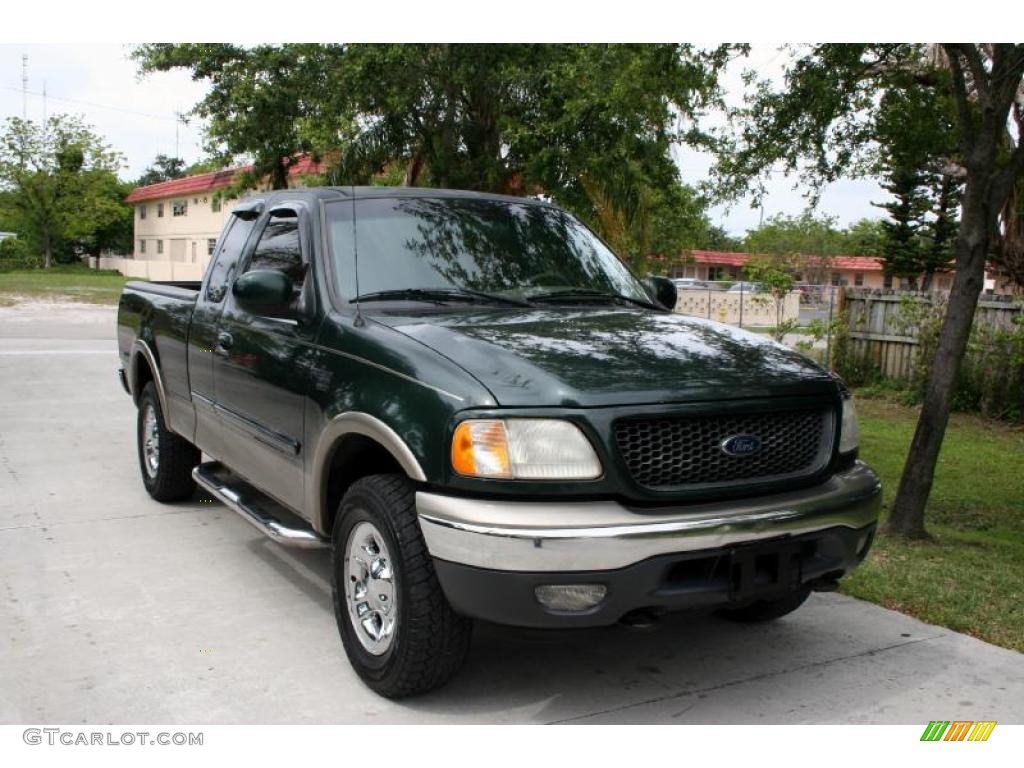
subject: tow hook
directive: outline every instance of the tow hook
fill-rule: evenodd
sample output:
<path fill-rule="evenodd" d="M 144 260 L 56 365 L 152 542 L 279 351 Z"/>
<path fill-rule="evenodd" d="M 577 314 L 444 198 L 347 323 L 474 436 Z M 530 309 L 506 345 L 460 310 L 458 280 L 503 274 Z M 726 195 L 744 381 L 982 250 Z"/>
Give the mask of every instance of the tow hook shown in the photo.
<path fill-rule="evenodd" d="M 653 630 L 659 628 L 662 623 L 662 618 L 661 613 L 649 608 L 641 608 L 630 611 L 620 619 L 620 623 L 629 628 L 639 630 Z"/>
<path fill-rule="evenodd" d="M 813 591 L 818 592 L 834 592 L 839 590 L 839 582 L 836 577 L 825 575 L 809 582 L 808 584 Z"/>

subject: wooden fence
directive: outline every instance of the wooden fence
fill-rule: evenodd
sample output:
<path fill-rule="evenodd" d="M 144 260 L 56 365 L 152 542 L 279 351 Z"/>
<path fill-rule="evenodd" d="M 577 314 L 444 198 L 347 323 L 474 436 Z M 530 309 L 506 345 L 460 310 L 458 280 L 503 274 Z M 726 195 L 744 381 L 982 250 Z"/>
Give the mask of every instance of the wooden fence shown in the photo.
<path fill-rule="evenodd" d="M 911 379 L 918 342 L 918 328 L 911 322 L 915 313 L 906 311 L 903 304 L 910 302 L 933 304 L 939 294 L 865 289 L 845 289 L 841 294 L 839 305 L 841 311 L 848 313 L 848 328 L 847 353 L 851 359 L 871 361 L 883 378 L 907 381 Z M 1024 305 L 1019 298 L 999 296 L 984 298 L 979 302 L 974 321 L 976 326 L 980 324 L 1004 330 L 1011 330 L 1014 326 L 1014 319 L 1024 314 Z"/>

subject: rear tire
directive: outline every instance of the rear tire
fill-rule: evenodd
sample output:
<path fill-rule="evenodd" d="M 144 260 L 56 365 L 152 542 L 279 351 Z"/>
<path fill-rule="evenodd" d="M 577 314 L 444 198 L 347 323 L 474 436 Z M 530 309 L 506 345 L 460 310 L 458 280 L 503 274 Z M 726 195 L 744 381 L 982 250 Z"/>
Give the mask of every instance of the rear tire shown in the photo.
<path fill-rule="evenodd" d="M 394 699 L 421 694 L 442 686 L 458 673 L 468 653 L 473 622 L 455 613 L 442 591 L 420 530 L 411 483 L 401 475 L 372 475 L 354 482 L 343 498 L 332 530 L 332 593 L 337 624 L 348 659 L 359 677 L 378 694 Z"/>
<path fill-rule="evenodd" d="M 722 609 L 717 613 L 728 620 L 745 623 L 755 623 L 771 621 L 782 617 L 796 610 L 807 600 L 811 590 L 806 587 L 801 587 L 779 598 L 771 600 L 760 600 L 743 607 L 731 609 Z"/>
<path fill-rule="evenodd" d="M 140 395 L 137 422 L 137 443 L 141 474 L 145 488 L 152 498 L 161 502 L 177 501 L 189 498 L 195 490 L 195 484 L 191 474 L 193 468 L 200 463 L 201 453 L 194 445 L 168 430 L 154 383 L 150 381 L 144 387 Z"/>

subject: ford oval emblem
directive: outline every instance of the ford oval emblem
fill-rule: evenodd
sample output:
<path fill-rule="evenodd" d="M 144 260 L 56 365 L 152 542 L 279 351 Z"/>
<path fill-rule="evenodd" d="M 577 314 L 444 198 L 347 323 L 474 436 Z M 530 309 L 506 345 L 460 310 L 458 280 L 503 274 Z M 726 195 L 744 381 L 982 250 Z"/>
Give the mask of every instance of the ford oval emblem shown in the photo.
<path fill-rule="evenodd" d="M 737 457 L 751 456 L 760 452 L 762 447 L 762 441 L 756 436 L 747 434 L 731 435 L 720 442 L 720 449 L 727 455 Z"/>

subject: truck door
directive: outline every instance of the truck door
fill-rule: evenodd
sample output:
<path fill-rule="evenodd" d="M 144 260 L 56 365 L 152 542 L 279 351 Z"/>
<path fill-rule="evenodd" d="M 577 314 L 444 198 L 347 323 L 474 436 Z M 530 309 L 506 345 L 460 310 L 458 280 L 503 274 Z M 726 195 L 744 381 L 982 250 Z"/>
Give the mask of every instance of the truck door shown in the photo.
<path fill-rule="evenodd" d="M 220 458 L 222 434 L 214 409 L 215 396 L 213 378 L 213 350 L 216 342 L 217 328 L 229 287 L 233 280 L 246 243 L 262 210 L 262 202 L 244 204 L 233 211 L 218 241 L 196 302 L 190 325 L 188 349 L 188 365 L 190 392 L 196 415 L 196 432 L 193 442 L 204 451 L 215 458 Z"/>
<path fill-rule="evenodd" d="M 231 284 L 247 271 L 262 269 L 286 272 L 296 289 L 288 317 L 269 317 L 250 312 L 239 305 L 228 289 L 213 345 L 215 406 L 222 438 L 221 460 L 256 486 L 295 510 L 303 509 L 304 400 L 307 392 L 316 326 L 316 295 L 310 260 L 310 219 L 303 203 L 277 205 L 260 219 L 254 242 L 250 242 Z"/>

